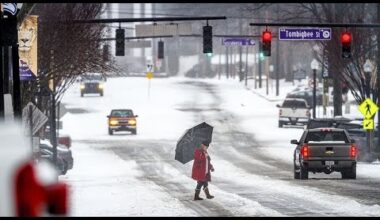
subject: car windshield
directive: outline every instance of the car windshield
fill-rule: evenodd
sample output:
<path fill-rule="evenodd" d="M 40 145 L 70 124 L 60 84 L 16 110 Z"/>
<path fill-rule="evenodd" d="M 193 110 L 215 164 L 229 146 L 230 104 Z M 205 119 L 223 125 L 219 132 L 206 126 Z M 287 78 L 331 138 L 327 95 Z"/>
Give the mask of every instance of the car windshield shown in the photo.
<path fill-rule="evenodd" d="M 111 112 L 111 116 L 120 117 L 129 117 L 133 116 L 133 114 L 132 110 L 114 110 Z"/>
<path fill-rule="evenodd" d="M 307 135 L 305 141 L 305 143 L 314 142 L 329 142 L 333 141 L 336 142 L 336 141 L 340 142 L 349 143 L 346 134 L 342 131 L 309 131 Z"/>
<path fill-rule="evenodd" d="M 282 107 L 287 108 L 306 108 L 306 103 L 304 101 L 292 100 L 287 100 L 283 103 Z"/>
<path fill-rule="evenodd" d="M 102 77 L 99 73 L 99 75 L 97 74 L 95 75 L 86 75 L 82 76 L 82 79 L 85 80 L 95 80 L 99 81 L 102 80 Z"/>

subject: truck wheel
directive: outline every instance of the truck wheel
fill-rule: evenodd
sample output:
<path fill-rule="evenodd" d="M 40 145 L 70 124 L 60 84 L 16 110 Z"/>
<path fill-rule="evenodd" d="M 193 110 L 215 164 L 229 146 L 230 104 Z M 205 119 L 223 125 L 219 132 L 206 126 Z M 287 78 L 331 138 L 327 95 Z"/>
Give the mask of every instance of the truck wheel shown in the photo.
<path fill-rule="evenodd" d="M 84 95 L 82 91 L 81 93 L 81 97 L 85 96 Z"/>
<path fill-rule="evenodd" d="M 108 131 L 109 135 L 113 135 L 113 130 L 112 129 L 108 129 Z"/>
<path fill-rule="evenodd" d="M 300 169 L 300 179 L 308 179 L 308 172 L 307 168 L 305 168 L 301 166 Z"/>
<path fill-rule="evenodd" d="M 136 135 L 137 134 L 137 130 L 135 129 L 136 130 L 132 130 L 132 134 Z"/>
<path fill-rule="evenodd" d="M 296 172 L 296 169 L 297 171 L 295 164 L 294 166 L 294 179 L 300 179 L 300 171 Z"/>
<path fill-rule="evenodd" d="M 101 91 L 100 96 L 103 96 L 103 92 L 102 93 Z"/>
<path fill-rule="evenodd" d="M 283 127 L 283 124 L 280 120 L 279 122 L 279 126 L 278 124 L 279 128 L 281 128 Z"/>

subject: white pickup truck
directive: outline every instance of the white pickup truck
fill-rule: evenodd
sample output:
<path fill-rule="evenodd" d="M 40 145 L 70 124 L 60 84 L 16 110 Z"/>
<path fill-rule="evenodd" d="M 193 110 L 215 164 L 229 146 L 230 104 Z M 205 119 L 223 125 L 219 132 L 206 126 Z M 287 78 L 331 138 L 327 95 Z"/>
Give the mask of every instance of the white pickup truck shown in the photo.
<path fill-rule="evenodd" d="M 311 109 L 308 105 L 306 100 L 297 98 L 286 98 L 283 103 L 282 105 L 276 105 L 279 109 L 279 126 L 280 128 L 287 124 L 295 125 L 298 123 L 300 123 L 304 125 L 307 124 L 310 118 L 310 109 Z"/>

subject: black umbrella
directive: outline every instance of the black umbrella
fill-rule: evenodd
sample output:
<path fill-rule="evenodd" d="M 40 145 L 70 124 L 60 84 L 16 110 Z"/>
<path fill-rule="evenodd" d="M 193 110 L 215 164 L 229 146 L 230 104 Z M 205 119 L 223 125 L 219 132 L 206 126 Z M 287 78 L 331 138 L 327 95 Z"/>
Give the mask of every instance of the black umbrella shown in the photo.
<path fill-rule="evenodd" d="M 214 127 L 204 122 L 194 127 L 187 130 L 186 131 L 178 141 L 176 147 L 175 159 L 184 164 L 192 160 L 193 160 L 194 152 L 196 148 L 200 146 L 202 142 L 206 141 L 207 143 L 211 143 L 212 139 L 212 136 L 213 128 Z"/>

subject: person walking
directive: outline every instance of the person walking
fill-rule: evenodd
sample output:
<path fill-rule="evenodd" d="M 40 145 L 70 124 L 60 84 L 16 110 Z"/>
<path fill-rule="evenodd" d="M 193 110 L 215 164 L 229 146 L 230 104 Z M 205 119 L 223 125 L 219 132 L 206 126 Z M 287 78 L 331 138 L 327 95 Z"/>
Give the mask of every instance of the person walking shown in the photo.
<path fill-rule="evenodd" d="M 209 191 L 208 184 L 211 180 L 211 175 L 210 171 L 213 172 L 214 168 L 210 161 L 211 161 L 211 159 L 207 151 L 209 144 L 208 142 L 202 142 L 202 143 L 199 148 L 197 148 L 194 153 L 194 160 L 192 170 L 192 178 L 197 181 L 197 187 L 196 185 L 194 200 L 202 200 L 204 199 L 199 196 L 202 187 L 203 185 L 203 189 L 206 195 L 207 199 L 211 199 L 215 197 L 211 195 L 210 195 Z"/>

